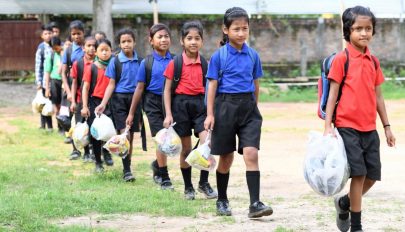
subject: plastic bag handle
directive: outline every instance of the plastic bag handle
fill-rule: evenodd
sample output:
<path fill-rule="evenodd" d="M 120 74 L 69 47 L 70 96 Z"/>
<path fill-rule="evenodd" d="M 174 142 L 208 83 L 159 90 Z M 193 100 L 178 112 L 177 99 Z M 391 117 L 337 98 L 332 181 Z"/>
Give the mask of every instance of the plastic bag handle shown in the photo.
<path fill-rule="evenodd" d="M 204 143 L 206 143 L 210 141 L 211 137 L 212 130 L 210 129 L 209 128 L 207 135 L 206 139 L 205 139 Z"/>

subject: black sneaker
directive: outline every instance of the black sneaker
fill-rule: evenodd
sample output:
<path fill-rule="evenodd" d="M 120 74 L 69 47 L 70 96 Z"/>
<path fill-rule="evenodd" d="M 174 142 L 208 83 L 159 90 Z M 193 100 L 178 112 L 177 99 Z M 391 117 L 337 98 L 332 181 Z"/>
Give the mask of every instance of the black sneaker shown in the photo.
<path fill-rule="evenodd" d="M 73 142 L 72 138 L 68 137 L 66 137 L 64 141 L 65 144 L 71 144 Z"/>
<path fill-rule="evenodd" d="M 135 177 L 133 175 L 130 171 L 126 171 L 128 172 L 125 172 L 123 176 L 123 180 L 126 182 L 131 182 L 135 181 Z"/>
<path fill-rule="evenodd" d="M 195 191 L 193 187 L 187 187 L 186 189 L 185 187 L 184 196 L 186 200 L 194 200 L 195 198 Z"/>
<path fill-rule="evenodd" d="M 96 173 L 100 173 L 104 172 L 104 168 L 102 164 L 103 163 L 96 163 L 95 167 L 95 171 Z"/>
<path fill-rule="evenodd" d="M 217 200 L 216 205 L 217 211 L 217 215 L 220 216 L 231 216 L 232 214 L 229 204 L 229 201 L 227 200 Z"/>
<path fill-rule="evenodd" d="M 249 212 L 248 217 L 251 218 L 256 218 L 264 216 L 268 216 L 272 214 L 273 213 L 273 209 L 271 207 L 267 206 L 263 203 L 260 201 L 255 201 L 249 208 Z"/>
<path fill-rule="evenodd" d="M 336 222 L 337 226 L 340 231 L 345 232 L 349 230 L 350 228 L 350 220 L 351 222 L 350 216 L 350 212 L 349 210 L 345 210 L 340 207 L 339 203 L 340 199 L 344 196 L 339 195 L 334 197 L 334 204 L 336 211 Z"/>
<path fill-rule="evenodd" d="M 162 190 L 174 190 L 174 188 L 170 179 L 162 181 L 160 185 Z"/>
<path fill-rule="evenodd" d="M 114 162 L 112 158 L 110 153 L 108 152 L 103 152 L 103 154 L 104 160 L 107 166 L 113 166 Z"/>
<path fill-rule="evenodd" d="M 157 160 L 155 160 L 151 163 L 151 167 L 153 174 L 153 180 L 156 184 L 160 184 L 160 186 L 162 182 L 162 178 L 159 175 L 159 169 L 158 165 Z"/>
<path fill-rule="evenodd" d="M 70 160 L 76 160 L 80 158 L 81 156 L 81 155 L 80 151 L 76 150 L 74 150 L 70 155 Z"/>
<path fill-rule="evenodd" d="M 90 154 L 88 153 L 86 153 L 84 154 L 82 160 L 83 158 L 83 162 L 87 163 L 88 162 L 92 162 L 91 157 L 90 159 Z"/>
<path fill-rule="evenodd" d="M 208 182 L 200 184 L 199 183 L 198 191 L 202 193 L 206 196 L 207 199 L 212 199 L 217 198 L 218 195 L 216 191 L 214 191 Z"/>

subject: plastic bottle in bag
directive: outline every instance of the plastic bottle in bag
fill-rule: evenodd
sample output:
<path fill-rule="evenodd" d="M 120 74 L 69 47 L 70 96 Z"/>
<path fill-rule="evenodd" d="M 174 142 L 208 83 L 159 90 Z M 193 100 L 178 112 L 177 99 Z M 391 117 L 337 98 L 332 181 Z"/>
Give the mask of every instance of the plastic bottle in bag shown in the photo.
<path fill-rule="evenodd" d="M 210 143 L 210 138 L 211 132 L 209 132 L 206 139 L 204 143 L 199 146 L 195 149 L 190 152 L 185 161 L 190 165 L 200 170 L 212 171 L 214 170 L 216 165 L 216 161 L 214 157 L 211 154 L 211 150 L 209 145 Z"/>
<path fill-rule="evenodd" d="M 166 155 L 172 157 L 180 155 L 182 148 L 181 140 L 177 133 L 175 131 L 173 127 L 176 124 L 174 123 L 168 128 L 164 128 L 162 129 L 156 134 L 155 139 L 157 146 L 158 150 L 165 154 Z"/>

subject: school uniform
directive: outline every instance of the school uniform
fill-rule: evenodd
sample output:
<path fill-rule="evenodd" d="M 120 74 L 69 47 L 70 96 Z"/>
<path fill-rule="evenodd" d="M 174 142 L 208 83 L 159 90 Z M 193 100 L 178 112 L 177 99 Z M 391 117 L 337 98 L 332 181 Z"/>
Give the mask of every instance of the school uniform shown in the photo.
<path fill-rule="evenodd" d="M 203 76 L 200 56 L 199 53 L 195 62 L 186 56 L 185 52 L 182 53 L 183 63 L 181 77 L 175 92 L 174 96 L 172 96 L 172 105 L 171 103 L 173 120 L 177 124 L 173 127 L 180 137 L 192 136 L 192 129 L 194 129 L 194 134 L 197 138 L 200 132 L 204 131 L 204 121 L 206 117 L 206 108 L 204 102 L 204 98 L 205 88 L 203 82 Z M 174 78 L 174 61 L 170 61 L 164 73 L 165 77 L 171 80 Z"/>
<path fill-rule="evenodd" d="M 255 89 L 254 80 L 263 76 L 260 58 L 255 50 L 253 54 L 255 63 L 252 62 L 247 45 L 243 45 L 240 52 L 228 43 L 226 44 L 228 53 L 227 57 L 226 66 L 218 86 L 214 104 L 215 120 L 214 128 L 212 132 L 211 143 L 211 150 L 212 154 L 221 155 L 230 153 L 236 150 L 236 134 L 239 139 L 237 151 L 242 155 L 244 147 L 251 147 L 260 148 L 260 137 L 261 133 L 262 117 L 257 106 L 254 95 Z M 208 67 L 207 76 L 208 79 L 218 80 L 221 67 L 220 60 L 220 53 L 218 49 L 212 56 Z"/>
<path fill-rule="evenodd" d="M 50 55 L 46 57 L 44 66 L 45 72 L 50 73 L 50 87 L 51 95 L 50 100 L 51 98 L 52 103 L 57 105 L 61 104 L 62 92 L 62 77 L 60 73 L 59 72 L 59 68 L 61 64 L 61 57 L 59 53 L 53 52 L 53 57 Z"/>
<path fill-rule="evenodd" d="M 341 97 L 336 110 L 336 119 L 334 123 L 340 134 L 344 142 L 348 161 L 351 171 L 351 176 L 365 176 L 372 180 L 381 180 L 381 167 L 379 146 L 380 142 L 376 127 L 377 106 L 375 88 L 384 82 L 384 77 L 378 59 L 372 56 L 367 47 L 364 54 L 355 49 L 350 43 L 346 43 L 349 55 L 349 66 L 346 78 L 343 84 Z M 346 54 L 343 52 L 337 54 L 331 67 L 328 78 L 340 84 L 343 80 L 344 64 L 346 61 Z"/>
<path fill-rule="evenodd" d="M 110 102 L 111 104 L 111 109 L 115 126 L 117 130 L 121 130 L 126 128 L 126 119 L 129 113 L 130 108 L 132 100 L 132 97 L 136 87 L 136 77 L 139 70 L 139 66 L 138 55 L 134 50 L 133 58 L 126 57 L 122 50 L 117 56 L 112 58 L 106 70 L 105 74 L 108 78 L 116 80 L 116 74 L 115 59 L 119 59 L 119 60 L 122 65 L 122 70 L 120 79 L 116 86 Z M 135 113 L 134 118 L 134 122 L 140 122 L 141 112 L 141 106 L 138 106 Z M 134 123 L 129 131 L 134 132 L 140 132 L 139 123 Z"/>
<path fill-rule="evenodd" d="M 164 57 L 160 56 L 155 50 L 152 54 L 153 58 L 153 63 L 151 69 L 151 76 L 150 83 L 145 87 L 144 92 L 143 104 L 143 109 L 147 116 L 152 136 L 153 138 L 159 130 L 163 129 L 164 114 L 164 110 L 162 102 L 162 98 L 164 86 L 164 78 L 163 74 L 167 66 L 172 59 L 170 52 L 167 52 Z M 139 70 L 137 74 L 137 83 L 141 82 L 146 83 L 146 75 L 145 60 L 143 60 L 140 65 Z"/>

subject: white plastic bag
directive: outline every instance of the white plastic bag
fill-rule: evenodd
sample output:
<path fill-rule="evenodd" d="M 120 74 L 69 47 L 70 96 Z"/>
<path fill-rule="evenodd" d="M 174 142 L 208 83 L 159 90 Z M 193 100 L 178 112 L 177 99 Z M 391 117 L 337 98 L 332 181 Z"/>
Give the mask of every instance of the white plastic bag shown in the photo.
<path fill-rule="evenodd" d="M 179 155 L 181 154 L 182 148 L 181 140 L 177 133 L 175 131 L 173 127 L 176 124 L 174 123 L 168 128 L 164 128 L 159 131 L 156 135 L 155 138 L 155 142 L 156 140 L 158 150 L 165 154 L 166 155 L 172 157 Z"/>
<path fill-rule="evenodd" d="M 96 140 L 107 141 L 113 136 L 116 135 L 116 131 L 114 125 L 112 121 L 109 117 L 102 113 L 100 117 L 96 114 L 95 113 L 96 117 L 93 122 L 90 129 L 91 134 Z"/>
<path fill-rule="evenodd" d="M 38 90 L 35 97 L 32 102 L 32 109 L 33 113 L 41 113 L 43 108 L 45 104 L 46 98 L 43 96 L 42 91 L 43 90 Z"/>
<path fill-rule="evenodd" d="M 324 196 L 332 196 L 340 192 L 344 187 L 350 175 L 350 171 L 343 141 L 336 128 L 335 130 L 336 138 L 331 135 L 323 136 L 321 132 L 312 131 L 309 133 L 308 152 L 305 158 L 304 167 L 304 177 L 307 182 L 314 191 Z"/>
<path fill-rule="evenodd" d="M 50 99 L 46 98 L 45 100 L 45 104 L 42 109 L 41 114 L 44 116 L 52 116 L 53 114 L 53 107 L 52 103 Z"/>
<path fill-rule="evenodd" d="M 117 135 L 112 136 L 106 143 L 103 147 L 108 150 L 111 154 L 115 154 L 115 155 L 119 156 L 124 159 L 128 153 L 128 152 L 130 145 L 128 140 L 127 137 L 129 129 L 128 127 L 123 134 Z"/>
<path fill-rule="evenodd" d="M 195 149 L 190 152 L 185 161 L 190 165 L 200 170 L 210 171 L 214 170 L 216 165 L 216 161 L 213 155 L 211 155 L 211 150 L 209 145 L 210 143 L 210 136 L 211 132 L 209 132 L 206 139 L 204 143 L 199 146 Z"/>
<path fill-rule="evenodd" d="M 89 128 L 86 122 L 80 123 L 82 122 L 78 122 L 74 128 L 72 138 L 75 145 L 78 149 L 79 149 L 83 148 L 89 144 Z"/>

